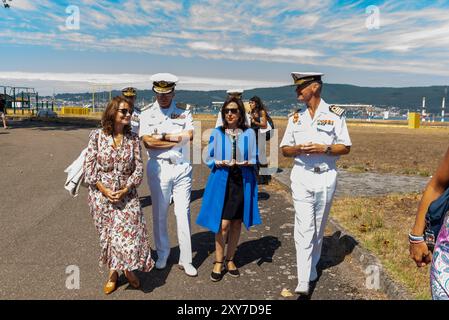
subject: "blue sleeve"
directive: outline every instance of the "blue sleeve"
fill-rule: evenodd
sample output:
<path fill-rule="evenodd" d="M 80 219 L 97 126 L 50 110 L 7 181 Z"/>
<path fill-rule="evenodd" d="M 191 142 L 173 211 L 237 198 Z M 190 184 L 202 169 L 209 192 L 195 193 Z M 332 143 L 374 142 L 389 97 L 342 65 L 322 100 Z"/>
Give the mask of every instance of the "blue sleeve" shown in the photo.
<path fill-rule="evenodd" d="M 257 149 L 256 138 L 254 130 L 250 129 L 248 129 L 249 132 L 247 136 L 249 142 L 245 141 L 245 153 L 248 152 L 248 154 L 245 154 L 245 159 L 251 164 L 256 164 L 257 162 Z"/>
<path fill-rule="evenodd" d="M 209 139 L 207 155 L 206 161 L 206 165 L 211 169 L 213 169 L 215 165 L 215 150 L 217 134 L 216 130 L 214 129 L 211 134 L 210 138 Z"/>

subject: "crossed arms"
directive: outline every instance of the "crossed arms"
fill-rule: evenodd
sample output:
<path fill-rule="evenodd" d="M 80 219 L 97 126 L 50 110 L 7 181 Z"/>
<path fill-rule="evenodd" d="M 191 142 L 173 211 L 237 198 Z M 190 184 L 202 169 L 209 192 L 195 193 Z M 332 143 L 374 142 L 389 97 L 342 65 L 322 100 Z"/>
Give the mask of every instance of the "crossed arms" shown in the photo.
<path fill-rule="evenodd" d="M 174 134 L 166 134 L 163 140 L 162 134 L 145 135 L 141 137 L 144 145 L 147 149 L 159 149 L 157 150 L 165 149 L 169 149 L 185 141 L 193 141 L 193 130 L 187 130 L 189 131 L 184 131 L 180 133 Z"/>

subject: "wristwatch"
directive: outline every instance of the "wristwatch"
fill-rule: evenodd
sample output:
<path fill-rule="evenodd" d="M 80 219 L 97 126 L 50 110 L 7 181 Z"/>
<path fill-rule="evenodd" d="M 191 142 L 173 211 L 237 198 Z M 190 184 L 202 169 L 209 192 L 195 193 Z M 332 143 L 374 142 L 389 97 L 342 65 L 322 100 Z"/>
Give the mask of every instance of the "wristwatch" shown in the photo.
<path fill-rule="evenodd" d="M 327 145 L 325 152 L 326 155 L 331 155 L 332 150 L 331 145 Z"/>

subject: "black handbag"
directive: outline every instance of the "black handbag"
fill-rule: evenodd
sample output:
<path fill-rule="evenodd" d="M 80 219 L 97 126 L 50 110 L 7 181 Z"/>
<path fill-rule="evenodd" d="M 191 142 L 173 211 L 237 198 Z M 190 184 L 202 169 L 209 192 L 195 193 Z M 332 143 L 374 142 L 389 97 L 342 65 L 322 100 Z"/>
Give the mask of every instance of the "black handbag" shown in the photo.
<path fill-rule="evenodd" d="M 424 234 L 424 238 L 429 250 L 433 251 L 434 249 L 436 240 L 443 224 L 445 215 L 449 210 L 449 187 L 444 193 L 430 204 L 425 218 L 426 226 Z"/>
<path fill-rule="evenodd" d="M 273 134 L 274 127 L 275 129 L 274 123 L 270 116 L 267 113 L 267 121 L 271 127 L 271 128 L 266 134 L 266 141 L 268 141 L 272 138 Z"/>

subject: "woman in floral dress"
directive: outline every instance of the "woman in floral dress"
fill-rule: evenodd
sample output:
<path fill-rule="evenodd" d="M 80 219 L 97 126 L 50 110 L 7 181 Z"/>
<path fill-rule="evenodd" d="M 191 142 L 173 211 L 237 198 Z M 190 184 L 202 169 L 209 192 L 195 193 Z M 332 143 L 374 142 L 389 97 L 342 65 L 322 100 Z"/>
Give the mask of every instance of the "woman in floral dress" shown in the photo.
<path fill-rule="evenodd" d="M 437 237 L 433 256 L 424 240 L 423 234 L 425 229 L 425 219 L 426 213 L 431 203 L 444 193 L 449 186 L 449 148 L 443 160 L 425 190 L 418 208 L 415 224 L 409 236 L 410 240 L 410 256 L 416 263 L 418 267 L 423 267 L 431 263 L 430 281 L 432 296 L 433 300 L 449 300 L 449 216 L 447 213 L 439 233 Z"/>
<path fill-rule="evenodd" d="M 137 288 L 141 285 L 133 270 L 150 271 L 153 266 L 149 245 L 147 241 L 146 221 L 142 212 L 137 191 L 143 176 L 143 169 L 140 144 L 138 136 L 131 132 L 130 122 L 132 108 L 124 97 L 115 97 L 108 105 L 102 117 L 102 129 L 91 131 L 84 167 L 85 181 L 89 186 L 88 202 L 95 226 L 99 234 L 101 250 L 100 259 L 100 265 L 107 265 L 109 269 L 109 277 L 104 289 L 105 295 L 112 292 L 117 288 L 118 271 L 123 271 L 131 286 Z"/>

